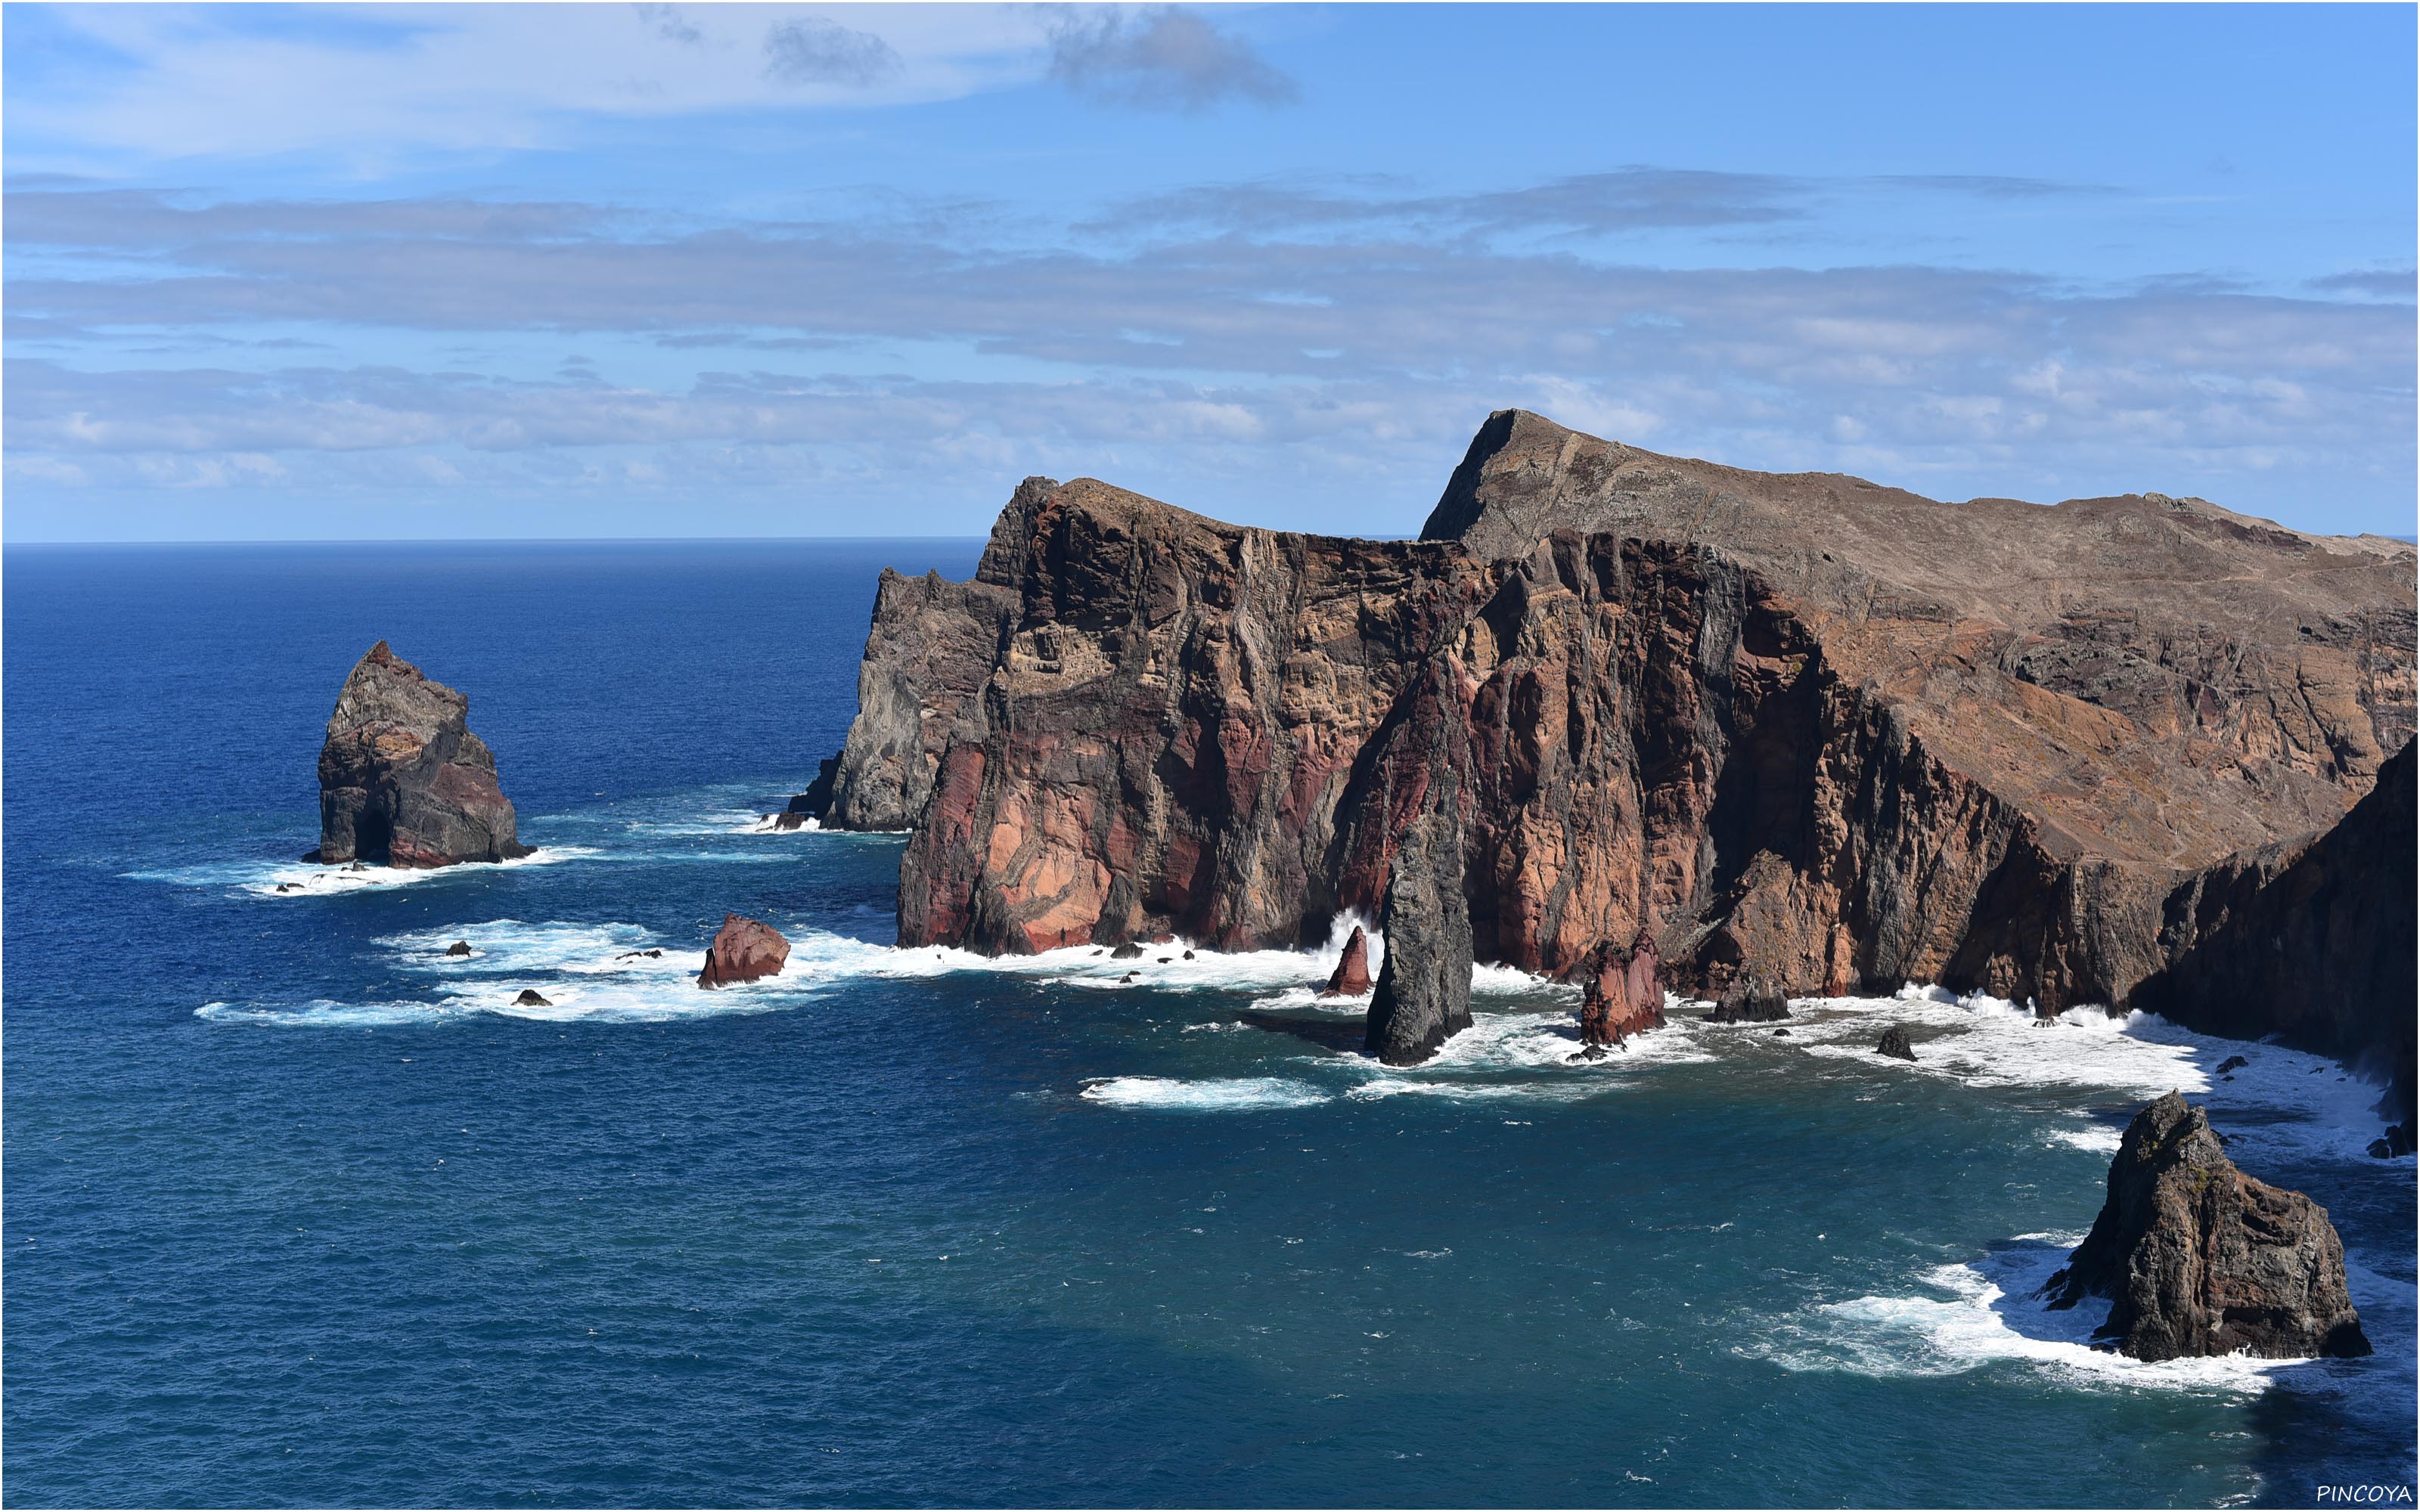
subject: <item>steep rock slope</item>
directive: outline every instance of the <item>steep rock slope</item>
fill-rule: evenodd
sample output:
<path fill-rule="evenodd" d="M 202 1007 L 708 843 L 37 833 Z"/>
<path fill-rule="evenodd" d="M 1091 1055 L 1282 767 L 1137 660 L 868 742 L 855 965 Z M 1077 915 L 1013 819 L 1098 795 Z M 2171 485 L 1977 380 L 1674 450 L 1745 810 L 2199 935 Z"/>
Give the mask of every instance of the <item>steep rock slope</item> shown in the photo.
<path fill-rule="evenodd" d="M 916 829 L 902 862 L 901 939 L 1013 952 L 1178 933 L 1227 948 L 1323 939 L 1337 910 L 1387 913 L 1407 831 L 1458 836 L 1470 954 L 1562 977 L 1648 929 L 1670 985 L 1712 994 L 1746 976 L 1801 996 L 1921 980 L 2062 1006 L 2123 1002 L 2237 911 L 2198 906 L 2203 873 L 2271 849 L 2300 854 L 2364 793 L 2412 730 L 2413 551 L 2397 543 L 2311 538 L 2186 500 L 1937 504 L 1847 478 L 1767 476 L 1640 453 L 1512 410 L 1490 419 L 1417 543 L 1332 539 L 1229 526 L 1090 481 L 1028 480 L 1003 513 L 972 583 L 886 578 L 861 682 L 868 692 L 825 801 L 828 824 Z M 1411 957 L 1394 968 L 1406 984 L 1432 975 Z"/>

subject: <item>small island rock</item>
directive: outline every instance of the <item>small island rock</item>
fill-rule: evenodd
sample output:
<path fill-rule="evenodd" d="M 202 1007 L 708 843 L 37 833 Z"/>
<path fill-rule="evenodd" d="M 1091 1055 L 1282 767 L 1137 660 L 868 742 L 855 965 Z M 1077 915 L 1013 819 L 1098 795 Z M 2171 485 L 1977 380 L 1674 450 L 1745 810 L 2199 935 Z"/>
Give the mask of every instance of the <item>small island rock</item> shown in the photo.
<path fill-rule="evenodd" d="M 1373 983 L 1368 968 L 1367 942 L 1363 929 L 1357 924 L 1348 939 L 1339 963 L 1320 995 L 1325 996 L 1364 996 L 1372 992 Z"/>
<path fill-rule="evenodd" d="M 523 989 L 514 1000 L 515 1006 L 547 1007 L 553 1005 L 535 989 Z"/>
<path fill-rule="evenodd" d="M 790 945 L 781 933 L 764 922 L 729 912 L 710 946 L 697 981 L 702 989 L 750 981 L 779 974 L 786 961 Z"/>
<path fill-rule="evenodd" d="M 1913 1062 L 1917 1058 L 1903 1026 L 1894 1025 L 1885 1030 L 1875 1049 L 1876 1054 Z"/>
<path fill-rule="evenodd" d="M 473 950 L 467 941 L 458 940 L 447 947 L 444 954 L 449 957 L 470 957 Z"/>
<path fill-rule="evenodd" d="M 2116 1303 L 2098 1336 L 2129 1356 L 2148 1361 L 2247 1352 L 2264 1357 L 2357 1356 L 2372 1352 L 2348 1292 L 2341 1242 L 2325 1211 L 2302 1193 L 2273 1187 L 2243 1174 L 2230 1162 L 2202 1111 L 2173 1091 L 2149 1104 L 2132 1120 L 2111 1168 L 2104 1205 L 2086 1240 L 2044 1288 L 2055 1309 L 2071 1308 L 2089 1294 Z"/>
<path fill-rule="evenodd" d="M 1708 1015 L 1708 1022 L 1719 1024 L 1766 1023 L 1788 1019 L 1791 1015 L 1787 996 L 1762 980 L 1736 980 L 1727 988 L 1714 1011 Z"/>
<path fill-rule="evenodd" d="M 518 841 L 514 806 L 501 794 L 493 754 L 467 727 L 467 696 L 427 678 L 380 640 L 351 669 L 329 721 L 318 763 L 322 831 L 316 859 L 331 865 L 368 857 L 396 867 L 431 868 L 473 861 L 495 862 L 529 855 L 531 849 Z"/>

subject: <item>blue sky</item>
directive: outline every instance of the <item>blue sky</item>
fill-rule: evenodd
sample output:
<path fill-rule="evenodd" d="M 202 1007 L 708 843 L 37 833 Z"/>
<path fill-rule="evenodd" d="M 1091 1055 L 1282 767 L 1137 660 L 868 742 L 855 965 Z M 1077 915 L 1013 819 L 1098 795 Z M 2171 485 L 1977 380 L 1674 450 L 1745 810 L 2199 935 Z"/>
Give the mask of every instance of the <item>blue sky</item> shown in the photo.
<path fill-rule="evenodd" d="M 1224 518 L 1378 535 L 1414 531 L 1485 413 L 1513 404 L 1641 446 L 1762 469 L 1847 471 L 1939 497 L 2189 493 L 2310 530 L 2411 532 L 2414 516 L 2415 11 L 2412 7 L 1452 7 L 457 6 L 355 8 L 5 7 L 6 533 L 8 540 L 979 533 L 1022 475 L 1098 476 Z"/>

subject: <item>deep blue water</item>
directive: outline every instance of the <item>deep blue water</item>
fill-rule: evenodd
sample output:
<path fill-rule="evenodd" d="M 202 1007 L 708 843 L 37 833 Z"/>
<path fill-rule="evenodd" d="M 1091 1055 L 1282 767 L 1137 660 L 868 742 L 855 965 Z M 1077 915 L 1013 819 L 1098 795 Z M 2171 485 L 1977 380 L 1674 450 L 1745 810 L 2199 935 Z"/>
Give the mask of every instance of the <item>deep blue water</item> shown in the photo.
<path fill-rule="evenodd" d="M 1301 1012 L 1313 956 L 1149 960 L 1128 987 L 1085 953 L 1008 968 L 890 947 L 895 838 L 751 832 L 842 738 L 877 567 L 966 575 L 976 542 L 8 549 L 5 561 L 5 1493 L 14 1504 L 2308 1504 L 2320 1484 L 2413 1480 L 2413 1164 L 2365 1158 L 2370 1089 L 2310 1057 L 2102 1021 L 2038 1028 L 1993 1006 L 1919 999 L 1822 1008 L 1784 1037 L 1683 1022 L 1606 1067 L 1564 1066 L 1566 997 L 1488 973 L 1481 1023 L 1436 1068 L 1396 1073 L 1231 1021 L 1253 1002 Z M 2168 1085 L 2207 1093 L 2248 1169 L 2314 1193 L 2344 1230 L 2376 1358 L 2263 1372 L 2237 1361 L 2150 1368 L 2093 1354 L 2024 1298 L 2095 1211 L 2117 1123 Z M 298 857 L 316 841 L 315 751 L 343 674 L 379 637 L 470 698 L 538 859 L 335 892 Z M 687 978 L 728 909 L 773 919 L 798 946 L 777 984 L 708 995 Z M 1863 1053 L 1892 1017 L 1916 1029 L 1916 1070 Z M 2213 1086 L 2215 1061 L 2242 1049 L 2256 1065 Z M 523 985 L 557 1006 L 505 1012 Z"/>

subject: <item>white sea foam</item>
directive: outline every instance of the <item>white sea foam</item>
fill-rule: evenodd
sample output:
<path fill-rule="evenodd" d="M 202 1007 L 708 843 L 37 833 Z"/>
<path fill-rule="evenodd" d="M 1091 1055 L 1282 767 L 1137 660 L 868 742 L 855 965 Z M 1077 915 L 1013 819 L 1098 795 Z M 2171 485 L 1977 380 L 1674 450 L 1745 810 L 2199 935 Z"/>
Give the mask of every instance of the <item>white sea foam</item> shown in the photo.
<path fill-rule="evenodd" d="M 2098 1154 L 2113 1154 L 2119 1149 L 2122 1138 L 2121 1131 L 2114 1126 L 2104 1125 L 2082 1129 L 2057 1129 L 2050 1131 L 2046 1138 L 2049 1143 Z"/>
<path fill-rule="evenodd" d="M 632 970 L 644 971 L 676 953 L 693 972 L 704 945 L 674 947 L 655 932 L 635 924 L 617 922 L 588 924 L 565 921 L 528 923 L 509 918 L 382 936 L 376 943 L 393 951 L 403 969 L 450 976 L 508 972 L 561 972 L 586 975 Z M 456 941 L 472 946 L 470 956 L 449 956 L 445 950 Z M 664 956 L 651 959 L 642 953 L 649 949 L 663 950 Z"/>
<path fill-rule="evenodd" d="M 371 888 L 390 888 L 450 881 L 514 869 L 550 865 L 599 855 L 592 847 L 547 845 L 523 857 L 499 862 L 467 862 L 441 868 L 424 869 L 368 866 L 359 870 L 312 863 L 229 862 L 123 873 L 130 879 L 164 882 L 181 886 L 225 888 L 238 895 L 270 898 L 322 897 Z"/>
<path fill-rule="evenodd" d="M 1125 1108 L 1179 1112 L 1215 1112 L 1306 1107 L 1327 1102 L 1333 1095 L 1307 1083 L 1278 1077 L 1180 1079 L 1153 1076 L 1125 1076 L 1095 1079 L 1087 1084 L 1080 1094 L 1085 1099 Z"/>
<path fill-rule="evenodd" d="M 1925 1294 L 1872 1296 L 1825 1304 L 1776 1325 L 1768 1343 L 1742 1351 L 1762 1356 L 1793 1372 L 1836 1371 L 1878 1377 L 1947 1376 L 2006 1363 L 2034 1367 L 2050 1381 L 2086 1389 L 2150 1387 L 2226 1394 L 2257 1393 L 2295 1362 L 2239 1356 L 2147 1363 L 2090 1347 L 2089 1337 L 2107 1319 L 2110 1304 L 2094 1298 L 2068 1311 L 2054 1311 L 2035 1294 L 2065 1261 L 2070 1242 L 2014 1242 L 1978 1263 L 1936 1266 L 1920 1275 Z"/>

